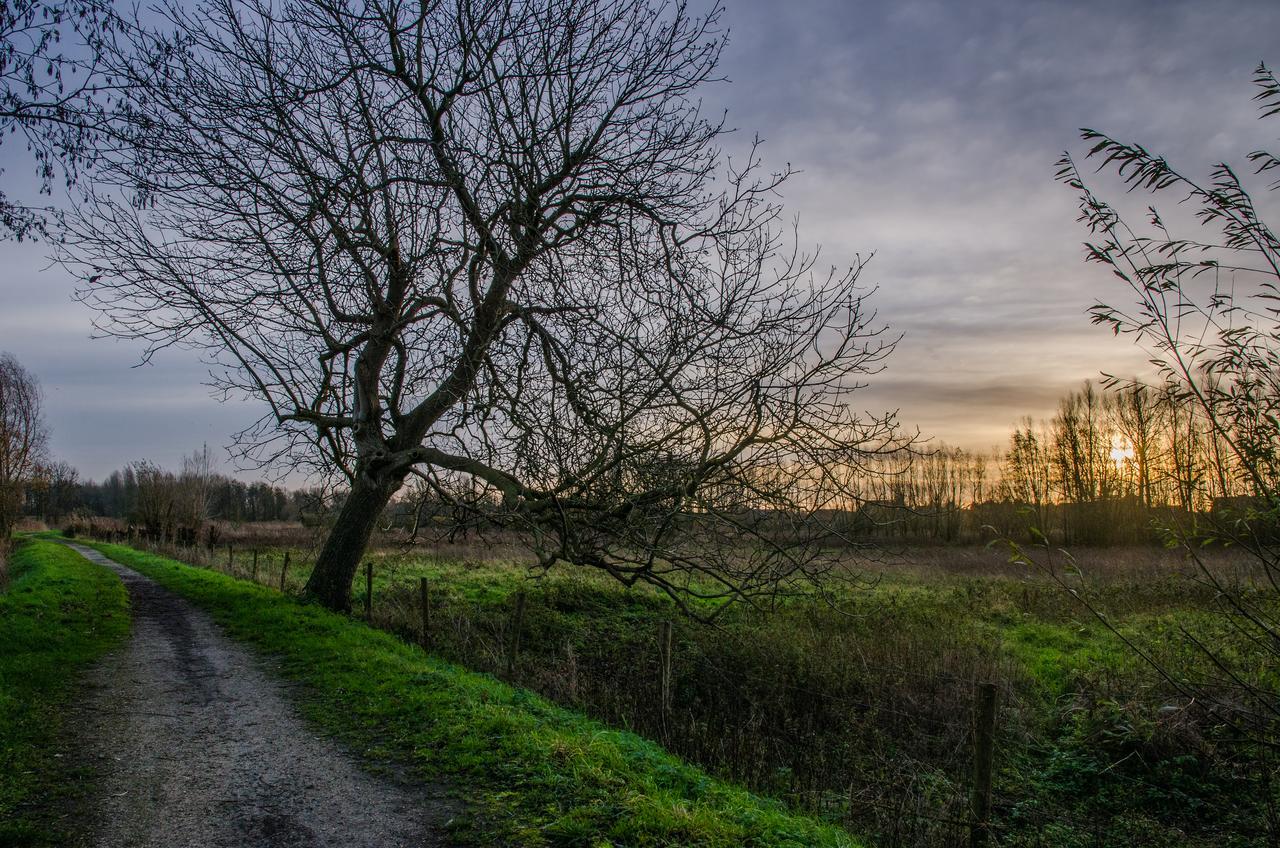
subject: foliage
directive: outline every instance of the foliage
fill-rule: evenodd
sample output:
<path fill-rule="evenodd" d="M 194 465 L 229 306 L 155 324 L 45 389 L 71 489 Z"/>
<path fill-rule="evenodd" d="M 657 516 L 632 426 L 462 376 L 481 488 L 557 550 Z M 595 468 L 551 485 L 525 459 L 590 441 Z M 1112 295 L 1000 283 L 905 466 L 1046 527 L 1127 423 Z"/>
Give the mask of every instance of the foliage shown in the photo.
<path fill-rule="evenodd" d="M 1263 745 L 1280 746 L 1280 640 L 1280 628 L 1271 599 L 1259 600 L 1204 564 L 1196 552 L 1206 541 L 1231 544 L 1250 552 L 1267 587 L 1280 588 L 1280 341 L 1280 244 L 1245 179 L 1226 161 L 1213 166 L 1204 182 L 1139 145 L 1120 141 L 1090 128 L 1080 131 L 1101 171 L 1111 171 L 1127 189 L 1173 196 L 1191 211 L 1196 232 L 1183 237 L 1176 219 L 1148 206 L 1145 226 L 1131 223 L 1123 211 L 1100 197 L 1067 155 L 1059 163 L 1058 178 L 1079 194 L 1080 219 L 1088 228 L 1087 258 L 1111 271 L 1129 290 L 1132 306 L 1095 305 L 1093 320 L 1147 348 L 1161 378 L 1159 387 L 1211 445 L 1207 472 L 1230 497 L 1201 524 L 1171 523 L 1166 527 L 1171 544 L 1181 545 L 1201 564 L 1202 577 L 1219 592 L 1219 604 L 1228 622 L 1253 645 L 1241 655 L 1224 653 L 1187 631 L 1182 634 L 1212 659 L 1215 670 L 1207 680 L 1191 679 L 1184 667 L 1164 666 L 1162 672 L 1213 714 Z M 1280 83 L 1266 65 L 1259 65 L 1254 78 L 1263 119 L 1280 115 Z M 1247 155 L 1257 176 L 1271 177 L 1280 160 L 1262 149 Z M 1279 182 L 1263 183 L 1264 190 L 1277 190 Z M 1271 672 L 1257 677 L 1259 665 Z"/>

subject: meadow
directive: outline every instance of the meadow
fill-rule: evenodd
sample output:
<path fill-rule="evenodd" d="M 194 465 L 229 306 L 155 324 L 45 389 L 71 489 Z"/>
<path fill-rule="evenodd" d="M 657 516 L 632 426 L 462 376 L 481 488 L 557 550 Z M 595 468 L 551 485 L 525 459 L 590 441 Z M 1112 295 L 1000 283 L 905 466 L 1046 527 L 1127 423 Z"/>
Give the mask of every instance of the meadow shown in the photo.
<path fill-rule="evenodd" d="M 531 570 L 511 540 L 471 540 L 409 549 L 387 542 L 374 549 L 357 581 L 353 615 L 460 666 L 492 675 L 617 728 L 636 732 L 717 776 L 830 822 L 876 846 L 963 845 L 970 841 L 976 686 L 988 682 L 998 687 L 990 842 L 1010 846 L 1202 846 L 1273 844 L 1277 795 L 1266 754 L 1239 740 L 1173 689 L 1135 647 L 1160 666 L 1208 677 L 1214 667 L 1193 641 L 1231 652 L 1243 647 L 1228 615 L 1180 552 L 1151 546 L 1075 550 L 1073 564 L 1058 560 L 1058 581 L 1041 569 L 1010 563 L 1006 550 L 977 547 L 924 547 L 849 558 L 849 581 L 828 599 L 790 599 L 765 608 L 735 605 L 707 625 L 680 614 L 669 600 L 645 588 L 625 589 L 605 576 L 584 569 Z M 297 594 L 306 581 L 310 552 L 298 533 L 279 526 L 257 537 L 244 527 L 229 548 L 165 550 L 180 559 L 279 589 L 287 552 L 284 591 Z M 1247 560 L 1228 549 L 1204 552 L 1212 566 L 1250 592 Z"/>

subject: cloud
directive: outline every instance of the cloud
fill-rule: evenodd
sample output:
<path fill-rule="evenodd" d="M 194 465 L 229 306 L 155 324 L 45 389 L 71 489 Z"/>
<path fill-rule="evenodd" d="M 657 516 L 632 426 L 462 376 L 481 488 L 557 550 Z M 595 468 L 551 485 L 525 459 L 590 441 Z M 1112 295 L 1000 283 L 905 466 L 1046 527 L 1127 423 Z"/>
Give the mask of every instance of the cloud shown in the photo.
<path fill-rule="evenodd" d="M 727 140 L 727 150 L 741 149 L 757 131 L 766 138 L 766 164 L 800 168 L 784 194 L 788 213 L 799 215 L 803 239 L 823 245 L 823 261 L 841 267 L 860 254 L 877 253 L 863 280 L 879 287 L 873 304 L 887 323 L 906 337 L 860 402 L 901 409 L 904 419 L 949 442 L 983 448 L 1002 441 L 1020 415 L 1048 416 L 1061 393 L 1103 370 L 1137 373 L 1145 368 L 1143 352 L 1089 324 L 1086 310 L 1097 298 L 1122 299 L 1124 292 L 1103 270 L 1083 265 L 1073 194 L 1052 180 L 1053 162 L 1064 148 L 1077 149 L 1076 128 L 1094 126 L 1143 143 L 1194 169 L 1271 143 L 1274 129 L 1259 123 L 1248 80 L 1257 61 L 1267 58 L 1280 22 L 1280 6 L 1272 2 L 1065 2 L 1008 0 L 848 2 L 844 0 L 731 0 L 724 18 L 733 35 L 722 68 L 733 83 L 710 86 L 704 94 L 708 114 L 725 108 L 739 133 Z M 11 350 L 43 378 L 58 450 L 94 476 L 140 455 L 172 462 L 202 442 L 218 445 L 258 416 L 254 404 L 219 404 L 199 385 L 205 371 L 192 352 L 165 351 L 151 368 L 135 369 L 139 350 L 133 345 L 90 339 L 90 313 L 70 301 L 71 282 L 31 245 L 0 245 L 0 349 Z M 7 185 L 28 166 L 14 144 L 0 147 Z"/>
<path fill-rule="evenodd" d="M 907 336 L 863 399 L 902 408 L 903 418 L 944 439 L 980 446 L 1022 414 L 1049 415 L 1061 393 L 1100 372 L 1147 373 L 1146 353 L 1090 324 L 1086 311 L 1095 301 L 1124 302 L 1128 292 L 1103 270 L 1083 264 L 1074 195 L 1052 180 L 1053 164 L 1064 148 L 1077 148 L 1077 128 L 1088 124 L 1139 140 L 1194 168 L 1267 144 L 1267 127 L 1259 127 L 1248 81 L 1258 59 L 1265 58 L 1280 11 L 1273 3 L 1239 3 L 1228 8 L 1192 2 L 1113 5 L 1097 2 L 1063 3 L 980 0 L 972 3 L 735 3 L 730 11 L 736 30 L 725 64 L 738 86 L 728 90 L 725 104 L 746 136 L 757 126 L 768 127 L 766 156 L 788 161 L 802 171 L 786 189 L 788 210 L 798 213 L 804 238 L 822 243 L 826 260 L 838 265 L 859 251 L 877 253 L 864 279 L 880 286 L 874 303 L 883 319 Z"/>

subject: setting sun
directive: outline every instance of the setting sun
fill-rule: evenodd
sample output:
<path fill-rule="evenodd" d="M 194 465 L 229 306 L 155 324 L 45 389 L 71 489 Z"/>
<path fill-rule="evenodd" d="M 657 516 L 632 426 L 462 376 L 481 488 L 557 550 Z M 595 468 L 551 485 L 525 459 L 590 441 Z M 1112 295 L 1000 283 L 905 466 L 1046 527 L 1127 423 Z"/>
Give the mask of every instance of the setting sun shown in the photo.
<path fill-rule="evenodd" d="M 1120 437 L 1114 437 L 1111 442 L 1110 459 L 1117 465 L 1122 465 L 1127 461 L 1132 460 L 1135 454 L 1134 449 L 1127 440 Z"/>
<path fill-rule="evenodd" d="M 1280 310 L 1280 140 L 1280 0 L 979 0 L 10 0 L 0 18 L 0 845 L 542 845 L 796 846 L 1280 848 Z"/>

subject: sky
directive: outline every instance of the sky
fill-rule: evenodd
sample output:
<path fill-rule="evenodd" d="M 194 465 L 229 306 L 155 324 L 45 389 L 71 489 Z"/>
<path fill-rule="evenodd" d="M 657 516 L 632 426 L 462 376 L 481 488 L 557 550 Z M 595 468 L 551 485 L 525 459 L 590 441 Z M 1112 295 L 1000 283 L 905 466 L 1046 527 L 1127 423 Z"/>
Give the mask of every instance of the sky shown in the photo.
<path fill-rule="evenodd" d="M 1029 2 L 1018 0 L 939 2 L 842 2 L 838 0 L 727 0 L 724 20 L 731 37 L 720 68 L 729 81 L 708 87 L 703 100 L 709 110 L 728 110 L 729 150 L 759 134 L 766 165 L 798 169 L 783 191 L 787 214 L 798 219 L 802 241 L 821 246 L 823 263 L 845 266 L 857 255 L 875 254 L 861 279 L 878 288 L 870 302 L 901 343 L 856 404 L 871 411 L 897 409 L 903 422 L 940 441 L 977 450 L 998 447 L 1020 416 L 1048 417 L 1062 393 L 1101 373 L 1136 374 L 1145 371 L 1145 354 L 1090 322 L 1086 310 L 1098 299 L 1122 300 L 1125 293 L 1105 269 L 1084 264 L 1074 193 L 1053 181 L 1054 163 L 1063 151 L 1084 152 L 1076 131 L 1086 125 L 1135 141 L 1200 175 L 1219 159 L 1243 165 L 1246 152 L 1273 144 L 1280 122 L 1260 123 L 1249 79 L 1259 60 L 1280 65 L 1272 45 L 1280 24 L 1280 2 Z M 254 402 L 217 400 L 201 383 L 206 372 L 192 352 L 171 350 L 140 366 L 138 344 L 92 337 L 90 309 L 73 302 L 70 276 L 49 262 L 41 245 L 0 243 L 0 350 L 12 353 L 41 379 L 55 453 L 94 479 L 141 457 L 172 466 L 204 443 L 217 450 L 262 412 Z M 5 190 L 26 184 L 30 166 L 18 144 L 0 146 Z"/>

